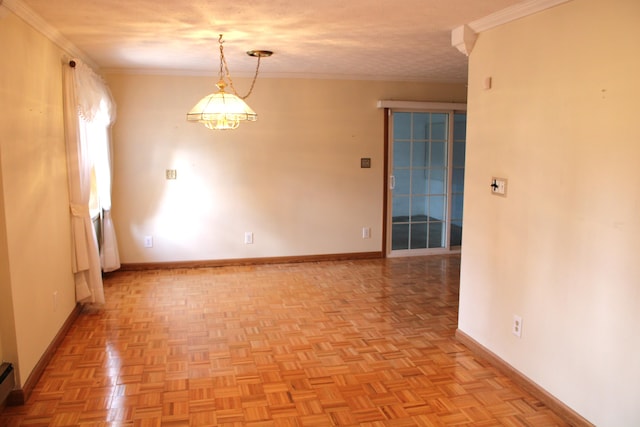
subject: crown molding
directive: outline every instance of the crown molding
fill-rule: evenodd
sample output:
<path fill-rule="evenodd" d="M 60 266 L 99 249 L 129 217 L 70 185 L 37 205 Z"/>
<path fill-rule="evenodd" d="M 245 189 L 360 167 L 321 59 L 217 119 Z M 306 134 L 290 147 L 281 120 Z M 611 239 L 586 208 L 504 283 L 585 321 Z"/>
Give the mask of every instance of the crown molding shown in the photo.
<path fill-rule="evenodd" d="M 477 33 L 467 25 L 462 25 L 452 30 L 451 35 L 451 42 L 452 46 L 456 47 L 459 51 L 467 56 L 470 54 L 475 44 L 477 37 Z"/>
<path fill-rule="evenodd" d="M 478 34 L 493 28 L 565 3 L 572 0 L 528 0 L 496 12 L 474 21 L 467 24 L 461 25 L 452 30 L 451 34 L 452 42 L 452 46 L 457 48 L 460 52 L 468 56 L 471 52 Z"/>
<path fill-rule="evenodd" d="M 572 0 L 528 0 L 496 12 L 467 24 L 471 29 L 477 33 L 485 31 L 498 26 L 542 11 L 567 2 Z"/>
<path fill-rule="evenodd" d="M 42 34 L 71 57 L 78 58 L 95 70 L 99 70 L 100 67 L 87 55 L 81 50 L 67 39 L 56 29 L 48 23 L 20 0 L 0 0 L 0 5 L 7 8 L 33 28 Z"/>

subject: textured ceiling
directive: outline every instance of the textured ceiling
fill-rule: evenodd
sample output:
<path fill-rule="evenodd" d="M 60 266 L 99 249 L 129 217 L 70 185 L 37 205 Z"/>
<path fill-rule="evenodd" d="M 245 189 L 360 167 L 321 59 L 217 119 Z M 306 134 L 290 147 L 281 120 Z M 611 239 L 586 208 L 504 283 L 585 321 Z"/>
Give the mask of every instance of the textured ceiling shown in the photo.
<path fill-rule="evenodd" d="M 467 58 L 451 45 L 451 30 L 458 26 L 484 17 L 492 13 L 522 2 L 517 0 L 235 0 L 226 2 L 209 0 L 21 0 L 25 4 L 103 69 L 133 69 L 160 72 L 217 73 L 219 63 L 217 39 L 220 33 L 224 34 L 225 52 L 232 75 L 249 75 L 255 69 L 255 58 L 251 58 L 243 52 L 253 49 L 274 50 L 274 56 L 262 60 L 261 75 L 284 76 L 413 80 L 464 82 L 467 76 Z"/>

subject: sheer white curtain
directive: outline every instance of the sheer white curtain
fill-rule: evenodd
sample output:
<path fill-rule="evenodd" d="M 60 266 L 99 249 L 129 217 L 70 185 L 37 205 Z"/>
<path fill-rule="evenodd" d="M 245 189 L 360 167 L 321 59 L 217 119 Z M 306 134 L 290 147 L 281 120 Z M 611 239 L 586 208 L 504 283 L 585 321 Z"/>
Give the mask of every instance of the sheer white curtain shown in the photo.
<path fill-rule="evenodd" d="M 72 254 L 73 269 L 76 289 L 76 301 L 83 303 L 104 303 L 104 297 L 98 246 L 89 211 L 89 202 L 91 187 L 91 171 L 93 159 L 100 146 L 109 147 L 108 129 L 114 118 L 114 106 L 108 89 L 100 77 L 81 61 L 76 59 L 74 68 L 65 64 L 63 68 L 64 86 L 64 113 L 70 207 L 71 214 Z M 115 247 L 116 261 L 119 265 L 113 227 L 110 221 L 111 253 Z M 110 199 L 108 205 L 110 211 Z M 110 193 L 110 183 L 108 187 Z"/>
<path fill-rule="evenodd" d="M 109 127 L 114 118 L 114 114 L 105 114 L 111 110 L 101 109 L 92 123 L 91 130 L 91 145 L 95 168 L 98 197 L 102 214 L 101 228 L 102 236 L 102 244 L 100 248 L 100 255 L 102 270 L 108 272 L 116 270 L 120 268 L 120 261 L 115 230 L 111 215 L 111 179 L 112 175 L 110 142 L 109 133 Z"/>

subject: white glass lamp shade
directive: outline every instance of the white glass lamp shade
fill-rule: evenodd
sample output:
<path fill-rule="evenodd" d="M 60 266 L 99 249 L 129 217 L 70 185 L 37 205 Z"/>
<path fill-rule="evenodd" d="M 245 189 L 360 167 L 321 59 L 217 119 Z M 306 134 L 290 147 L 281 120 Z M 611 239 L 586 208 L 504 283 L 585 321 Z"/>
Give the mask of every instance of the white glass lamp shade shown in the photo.
<path fill-rule="evenodd" d="M 191 110 L 187 115 L 187 121 L 197 121 L 203 123 L 208 129 L 234 129 L 238 127 L 241 121 L 257 121 L 257 115 L 242 99 L 233 94 L 226 93 L 222 89 L 218 92 L 207 96 L 201 99 Z"/>

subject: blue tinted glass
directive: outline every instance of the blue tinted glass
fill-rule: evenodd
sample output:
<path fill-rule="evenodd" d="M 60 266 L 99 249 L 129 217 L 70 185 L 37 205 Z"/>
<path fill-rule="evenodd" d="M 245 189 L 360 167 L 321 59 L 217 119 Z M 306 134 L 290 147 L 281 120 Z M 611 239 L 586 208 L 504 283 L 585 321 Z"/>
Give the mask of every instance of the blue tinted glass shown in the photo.
<path fill-rule="evenodd" d="M 428 248 L 435 248 L 444 247 L 444 223 L 440 222 L 434 223 L 429 223 L 428 232 Z"/>
<path fill-rule="evenodd" d="M 459 168 L 455 168 L 454 170 L 453 168 L 452 185 L 452 192 L 455 193 L 462 193 L 464 190 L 464 169 Z"/>
<path fill-rule="evenodd" d="M 463 141 L 458 141 L 453 143 L 453 167 L 465 167 L 465 155 L 466 143 Z"/>
<path fill-rule="evenodd" d="M 447 140 L 448 127 L 447 122 L 448 115 L 440 113 L 435 113 L 431 115 L 431 140 L 443 141 Z"/>
<path fill-rule="evenodd" d="M 429 144 L 428 142 L 413 142 L 412 165 L 414 167 L 423 168 L 428 166 Z"/>
<path fill-rule="evenodd" d="M 393 143 L 393 163 L 395 168 L 402 167 L 410 167 L 410 158 L 411 142 L 397 142 L 397 141 Z"/>
<path fill-rule="evenodd" d="M 454 116 L 454 140 L 458 141 L 462 141 L 466 140 L 466 114 L 462 113 L 456 113 Z"/>
<path fill-rule="evenodd" d="M 434 194 L 446 194 L 446 180 L 445 169 L 437 168 L 439 169 L 430 169 L 429 193 Z"/>
<path fill-rule="evenodd" d="M 420 224 L 412 224 L 411 229 L 411 236 L 410 245 L 411 249 L 418 249 L 427 247 L 427 223 L 422 223 Z"/>
<path fill-rule="evenodd" d="M 430 167 L 438 167 L 442 168 L 446 167 L 447 154 L 446 151 L 446 142 L 431 142 L 430 159 Z"/>
<path fill-rule="evenodd" d="M 411 136 L 411 113 L 404 113 L 401 112 L 397 113 L 393 113 L 393 137 L 395 141 L 401 139 L 405 140 L 409 140 Z"/>
<path fill-rule="evenodd" d="M 426 215 L 427 209 L 427 197 L 421 196 L 417 197 L 412 197 L 411 216 L 411 222 L 418 221 L 426 221 L 427 219 Z"/>
<path fill-rule="evenodd" d="M 462 223 L 459 221 L 452 221 L 451 227 L 450 240 L 450 246 L 459 246 L 461 245 L 462 237 Z"/>
<path fill-rule="evenodd" d="M 404 170 L 396 170 L 394 175 L 395 179 L 395 183 L 394 194 L 397 195 L 403 195 L 410 194 L 410 170 L 406 169 Z"/>
<path fill-rule="evenodd" d="M 401 250 L 409 248 L 409 224 L 392 224 L 392 250 Z"/>
<path fill-rule="evenodd" d="M 443 221 L 445 218 L 445 196 L 429 196 L 429 206 L 428 213 L 431 220 Z"/>
<path fill-rule="evenodd" d="M 408 222 L 409 218 L 410 197 L 394 197 L 392 204 L 392 220 L 394 223 L 399 222 Z"/>
<path fill-rule="evenodd" d="M 429 137 L 429 113 L 413 113 L 413 140 L 427 140 Z"/>
<path fill-rule="evenodd" d="M 423 194 L 427 194 L 427 186 L 429 169 L 414 169 L 412 172 L 412 181 L 411 186 L 412 184 L 411 193 L 414 195 Z"/>
<path fill-rule="evenodd" d="M 463 195 L 459 194 L 461 195 L 453 195 L 452 198 L 452 210 L 451 214 L 452 220 L 456 220 L 460 221 L 462 219 L 463 211 Z"/>

